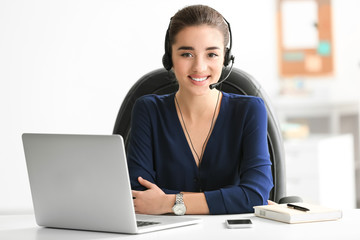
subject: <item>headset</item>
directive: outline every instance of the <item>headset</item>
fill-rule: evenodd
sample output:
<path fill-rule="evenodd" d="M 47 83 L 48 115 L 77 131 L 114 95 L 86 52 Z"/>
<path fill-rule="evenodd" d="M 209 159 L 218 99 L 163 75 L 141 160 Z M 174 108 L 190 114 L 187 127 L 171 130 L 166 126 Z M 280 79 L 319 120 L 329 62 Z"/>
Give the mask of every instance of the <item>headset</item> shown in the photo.
<path fill-rule="evenodd" d="M 226 50 L 224 58 L 224 66 L 227 67 L 231 61 L 232 64 L 228 73 L 225 78 L 224 78 L 220 80 L 216 83 L 210 85 L 209 88 L 212 89 L 218 86 L 219 85 L 228 78 L 233 68 L 234 62 L 235 57 L 233 56 L 231 52 L 232 48 L 232 34 L 230 24 L 225 18 L 223 18 L 226 23 L 228 27 L 229 35 L 230 40 L 229 47 L 226 47 Z M 172 61 L 171 46 L 170 39 L 169 35 L 172 18 L 171 17 L 170 22 L 168 28 L 166 32 L 165 41 L 165 52 L 163 56 L 162 61 L 164 68 L 168 71 L 170 71 L 173 65 Z"/>

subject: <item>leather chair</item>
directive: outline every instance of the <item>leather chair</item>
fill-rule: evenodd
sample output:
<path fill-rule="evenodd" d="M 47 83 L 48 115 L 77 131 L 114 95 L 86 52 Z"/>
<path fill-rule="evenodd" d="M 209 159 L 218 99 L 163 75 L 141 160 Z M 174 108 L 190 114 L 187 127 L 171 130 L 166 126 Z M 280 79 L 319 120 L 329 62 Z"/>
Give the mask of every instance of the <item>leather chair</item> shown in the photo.
<path fill-rule="evenodd" d="M 271 192 L 269 200 L 282 203 L 287 202 L 297 202 L 302 200 L 296 197 L 282 198 L 286 196 L 285 160 L 283 142 L 279 125 L 272 108 L 268 97 L 257 81 L 251 76 L 245 72 L 234 67 L 231 73 L 227 80 L 220 85 L 222 91 L 230 93 L 235 93 L 243 95 L 250 95 L 259 97 L 263 99 L 265 103 L 268 115 L 268 131 L 267 135 L 269 152 L 272 165 L 272 171 L 274 186 Z M 113 134 L 119 134 L 123 137 L 126 149 L 128 145 L 128 139 L 130 130 L 131 114 L 134 103 L 140 97 L 147 94 L 165 94 L 175 92 L 178 88 L 178 84 L 173 73 L 162 68 L 148 73 L 138 80 L 129 91 L 123 101 L 118 114 L 113 131 Z"/>

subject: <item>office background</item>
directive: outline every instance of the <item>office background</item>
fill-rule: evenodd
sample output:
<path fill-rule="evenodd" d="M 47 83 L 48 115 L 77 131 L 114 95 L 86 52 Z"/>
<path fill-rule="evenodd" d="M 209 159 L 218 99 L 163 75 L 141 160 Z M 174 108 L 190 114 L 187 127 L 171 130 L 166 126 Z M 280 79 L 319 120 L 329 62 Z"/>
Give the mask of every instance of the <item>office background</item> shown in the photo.
<path fill-rule="evenodd" d="M 200 3 L 212 6 L 224 15 L 231 24 L 233 35 L 233 53 L 236 57 L 235 66 L 252 74 L 262 85 L 272 99 L 282 121 L 286 127 L 289 119 L 301 119 L 299 127 L 308 127 L 308 133 L 287 142 L 287 148 L 301 153 L 304 145 L 321 152 L 316 146 L 322 146 L 326 150 L 342 144 L 354 154 L 346 157 L 352 160 L 349 165 L 354 176 L 350 189 L 353 193 L 341 197 L 359 206 L 359 194 L 360 190 L 358 141 L 359 123 L 360 57 L 360 17 L 358 13 L 360 2 L 356 0 L 332 0 L 332 13 L 334 69 L 334 75 L 314 78 L 301 76 L 289 79 L 280 78 L 278 70 L 277 29 L 276 15 L 277 11 L 277 0 L 226 1 L 177 1 L 155 0 L 151 1 L 77 0 L 60 1 L 32 0 L 0 0 L 0 107 L 1 111 L 0 140 L 0 213 L 23 212 L 32 212 L 32 206 L 30 192 L 20 134 L 27 132 L 110 134 L 120 105 L 125 95 L 133 83 L 143 75 L 151 70 L 162 67 L 161 62 L 165 32 L 168 26 L 170 17 L 179 9 L 189 4 Z M 324 129 L 324 118 L 317 120 L 305 114 L 301 116 L 301 105 L 305 110 L 309 107 L 305 103 L 328 107 L 331 115 L 332 106 L 337 106 L 341 110 L 351 104 L 352 110 L 338 121 L 340 131 L 334 131 L 341 137 L 345 133 L 353 143 L 350 148 L 347 140 L 326 145 L 326 140 L 335 135 L 330 130 Z M 297 114 L 287 116 L 289 98 L 294 100 L 300 106 Z M 342 164 L 343 160 L 341 156 L 335 160 L 333 168 Z M 312 139 L 312 131 L 327 136 Z M 289 179 L 301 172 L 290 171 Z M 332 186 L 328 186 L 328 190 L 336 193 Z M 284 97 L 278 97 L 279 93 L 286 93 Z M 314 172 L 322 177 L 325 173 Z M 300 179 L 309 177 L 301 174 Z M 289 186 L 296 185 L 296 179 Z M 299 195 L 307 195 L 299 190 Z M 328 176 L 334 178 L 339 176 Z"/>

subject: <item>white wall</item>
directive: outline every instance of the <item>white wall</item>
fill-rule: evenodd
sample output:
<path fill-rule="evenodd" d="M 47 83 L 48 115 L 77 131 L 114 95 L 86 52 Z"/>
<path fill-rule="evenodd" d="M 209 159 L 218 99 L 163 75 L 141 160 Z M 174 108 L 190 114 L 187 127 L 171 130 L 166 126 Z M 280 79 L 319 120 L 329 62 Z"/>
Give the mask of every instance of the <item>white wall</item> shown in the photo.
<path fill-rule="evenodd" d="M 335 46 L 335 67 L 336 73 L 332 90 L 332 95 L 335 97 L 342 97 L 345 95 L 356 96 L 360 97 L 360 20 L 360 16 L 358 13 L 360 10 L 360 1 L 356 0 L 333 0 L 333 22 Z"/>
<path fill-rule="evenodd" d="M 212 6 L 223 14 L 231 24 L 233 35 L 233 53 L 236 57 L 235 67 L 244 69 L 256 77 L 271 96 L 278 91 L 276 45 L 275 0 L 229 1 L 188 1 L 148 0 L 128 1 L 102 0 L 31 0 L 0 0 L 0 108 L 1 112 L 0 137 L 0 213 L 19 211 L 31 211 L 32 205 L 21 140 L 21 133 L 28 132 L 82 133 L 110 134 L 121 102 L 131 85 L 144 74 L 161 66 L 165 32 L 171 16 L 179 9 L 186 5 L 197 3 L 202 3 Z M 348 78 L 347 82 L 359 85 L 358 81 Z M 340 0 L 334 0 L 336 7 L 341 7 Z M 347 10 L 357 14 L 349 5 Z M 359 5 L 356 0 L 347 1 Z"/>

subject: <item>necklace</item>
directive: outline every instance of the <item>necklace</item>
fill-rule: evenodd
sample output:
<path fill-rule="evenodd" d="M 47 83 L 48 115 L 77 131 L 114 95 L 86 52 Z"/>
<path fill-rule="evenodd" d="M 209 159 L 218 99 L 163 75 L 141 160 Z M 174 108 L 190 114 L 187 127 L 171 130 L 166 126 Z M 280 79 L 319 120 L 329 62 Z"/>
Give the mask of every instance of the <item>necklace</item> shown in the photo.
<path fill-rule="evenodd" d="M 214 121 L 218 104 L 219 102 L 220 90 L 218 93 L 216 105 L 214 111 L 211 122 L 211 125 L 209 131 L 205 140 L 202 147 L 201 155 L 199 156 L 193 145 L 191 138 L 186 126 L 182 113 L 180 106 L 177 99 L 176 94 L 175 95 L 175 101 L 178 108 L 185 131 L 189 139 L 192 149 L 197 157 L 199 163 L 199 165 L 201 161 L 204 153 L 205 147 L 206 144 L 209 138 L 211 133 L 214 126 Z"/>

